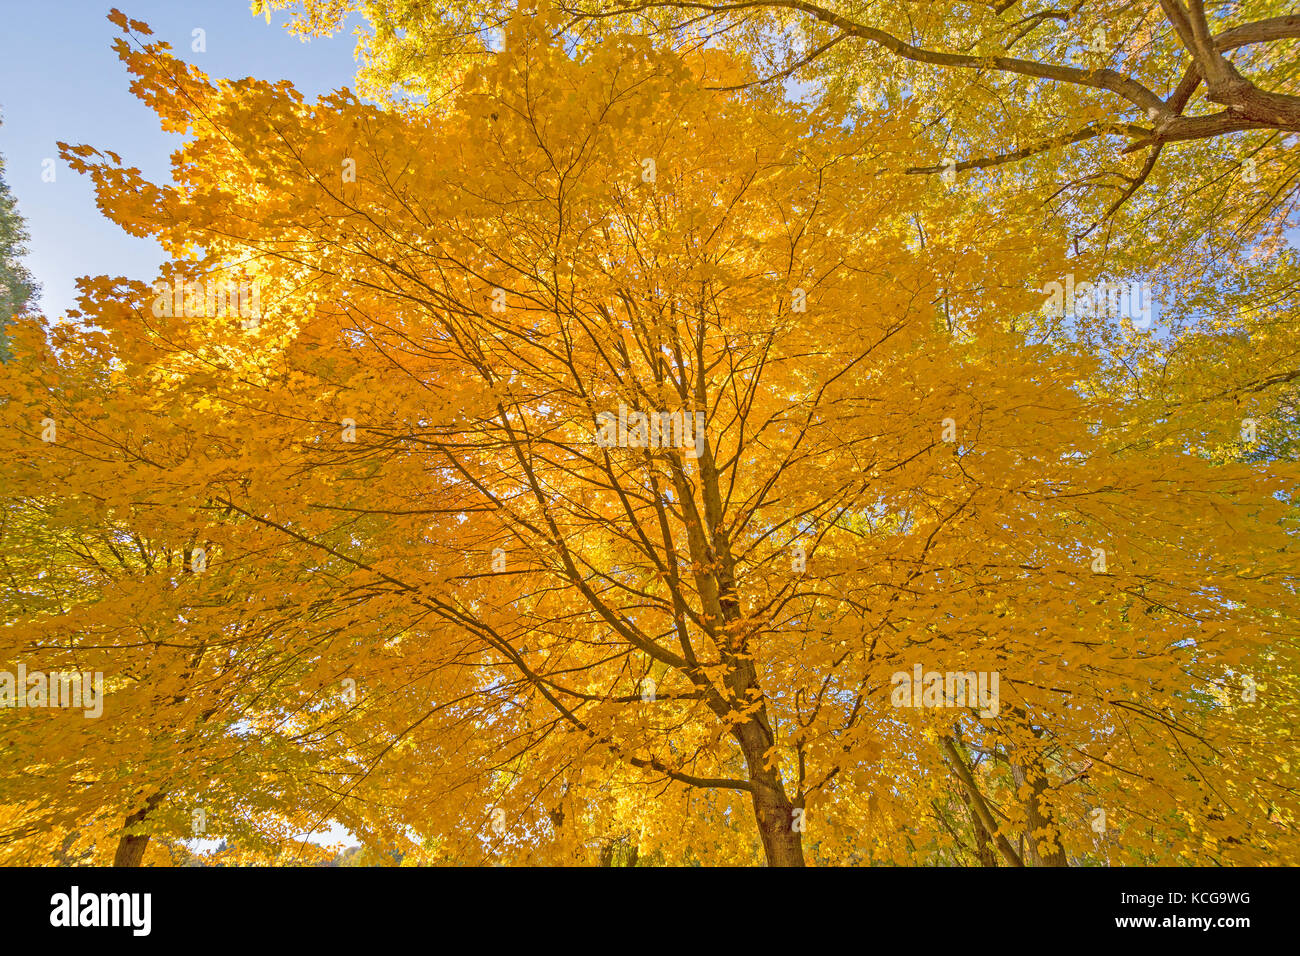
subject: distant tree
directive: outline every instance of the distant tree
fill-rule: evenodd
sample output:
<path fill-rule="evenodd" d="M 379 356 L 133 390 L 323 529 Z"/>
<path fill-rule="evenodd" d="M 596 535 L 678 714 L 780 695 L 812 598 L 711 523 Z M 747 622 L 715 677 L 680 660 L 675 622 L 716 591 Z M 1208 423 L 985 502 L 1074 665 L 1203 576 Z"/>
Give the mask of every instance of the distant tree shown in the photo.
<path fill-rule="evenodd" d="M 17 210 L 17 203 L 10 191 L 4 175 L 4 158 L 0 155 L 0 360 L 6 360 L 9 354 L 5 328 L 12 316 L 23 310 L 40 289 L 20 260 L 26 253 L 25 243 L 29 237 L 23 220 Z"/>

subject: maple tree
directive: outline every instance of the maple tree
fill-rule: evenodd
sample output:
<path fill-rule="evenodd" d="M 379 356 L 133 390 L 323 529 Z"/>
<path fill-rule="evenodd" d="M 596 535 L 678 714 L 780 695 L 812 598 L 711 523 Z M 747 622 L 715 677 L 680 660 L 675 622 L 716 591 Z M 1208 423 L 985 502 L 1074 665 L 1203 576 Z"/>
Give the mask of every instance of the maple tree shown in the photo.
<path fill-rule="evenodd" d="M 874 51 L 941 70 L 974 71 L 987 89 L 997 88 L 1017 99 L 1028 90 L 1014 87 L 1016 79 L 1032 80 L 1036 94 L 1054 87 L 1111 94 L 1111 122 L 1063 132 L 1054 140 L 1023 147 L 1017 156 L 1003 155 L 996 162 L 1012 161 L 1042 149 L 1104 135 L 1128 136 L 1134 146 L 1214 137 L 1249 129 L 1300 131 L 1300 98 L 1292 93 L 1296 66 L 1285 61 L 1288 41 L 1300 39 L 1300 18 L 1273 3 L 1230 4 L 1175 0 L 1139 4 L 1108 2 L 1059 8 L 1002 0 L 969 4 L 816 3 L 809 0 L 763 0 L 734 3 L 693 0 L 565 0 L 557 5 L 569 27 L 599 28 L 600 21 L 636 22 L 651 32 L 699 36 L 735 27 L 748 37 L 794 22 L 802 39 L 791 52 L 770 37 L 768 46 L 797 54 L 798 67 L 843 52 L 835 49 L 848 41 L 853 59 L 870 62 Z M 419 82 L 414 64 L 433 44 L 446 53 L 481 56 L 491 48 L 487 33 L 501 29 L 518 6 L 508 3 L 483 5 L 419 0 L 255 0 L 254 12 L 295 7 L 299 29 L 326 31 L 339 28 L 348 14 L 361 11 L 376 29 L 364 46 L 373 57 L 371 77 Z M 1216 113 L 1186 115 L 1197 96 Z M 1121 111 L 1136 112 L 1133 123 Z"/>
<path fill-rule="evenodd" d="M 559 0 L 563 28 L 591 43 L 612 31 L 638 31 L 685 49 L 720 43 L 741 46 L 762 64 L 755 82 L 782 83 L 793 78 L 839 90 L 869 110 L 912 111 L 914 146 L 907 168 L 915 175 L 1002 176 L 1019 187 L 1005 210 L 1046 203 L 1076 212 L 1075 236 L 1135 241 L 1139 236 L 1109 237 L 1103 227 L 1130 202 L 1170 223 L 1183 217 L 1198 226 L 1294 214 L 1297 189 L 1295 134 L 1300 128 L 1297 58 L 1300 17 L 1278 0 L 1228 4 L 1158 0 L 1062 5 L 995 0 L 972 3 L 876 3 L 869 0 L 746 0 L 737 3 L 696 0 Z M 255 10 L 290 9 L 296 30 L 309 35 L 337 31 L 357 12 L 372 28 L 361 36 L 361 89 L 382 99 L 398 92 L 437 102 L 459 83 L 465 65 L 491 55 L 496 38 L 518 4 L 413 0 L 256 0 Z"/>
<path fill-rule="evenodd" d="M 70 322 L 18 321 L 3 378 L 6 612 L 0 658 L 106 674 L 105 718 L 54 711 L 0 711 L 7 754 L 0 840 L 8 859 L 79 853 L 139 865 L 149 843 L 193 837 L 195 809 L 247 859 L 312 856 L 294 835 L 338 820 L 375 852 L 416 862 L 968 863 L 1021 866 L 1082 862 L 1296 862 L 1294 488 L 1294 259 L 1273 228 L 1286 210 L 1196 224 L 1196 254 L 1157 262 L 1153 243 L 1074 256 L 1063 212 L 1016 206 L 1019 188 L 995 178 L 956 189 L 913 171 L 922 102 L 869 105 L 843 88 L 804 103 L 765 83 L 753 50 L 663 46 L 622 31 L 585 43 L 550 9 L 504 19 L 500 50 L 459 67 L 446 96 L 366 103 L 344 90 L 308 103 L 286 82 L 212 80 L 116 12 L 134 92 L 186 140 L 167 185 L 90 146 L 63 146 L 64 160 L 92 178 L 104 213 L 169 251 L 159 283 L 90 278 Z M 1156 274 L 1182 287 L 1217 277 L 1216 287 L 1163 308 L 1160 337 L 1113 316 L 1045 312 L 1043 286 L 1057 277 Z M 964 705 L 896 691 L 914 671 L 997 675 L 997 700 Z M 1226 257 L 1214 244 L 1248 226 L 1251 240 Z M 367 5 L 400 23 L 423 4 Z M 1262 450 L 1241 435 L 1247 417 L 1269 438 Z M 436 58 L 424 76 L 426 93 L 446 79 Z"/>

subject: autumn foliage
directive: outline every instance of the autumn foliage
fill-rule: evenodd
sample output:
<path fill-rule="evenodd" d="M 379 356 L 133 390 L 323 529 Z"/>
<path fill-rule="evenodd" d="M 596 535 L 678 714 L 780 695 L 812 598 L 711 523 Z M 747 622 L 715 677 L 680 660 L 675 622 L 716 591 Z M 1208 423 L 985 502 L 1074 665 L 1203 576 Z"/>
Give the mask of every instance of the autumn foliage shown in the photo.
<path fill-rule="evenodd" d="M 594 42 L 575 42 L 558 10 L 505 19 L 499 52 L 469 59 L 442 96 L 363 100 L 343 90 L 309 104 L 286 82 L 212 80 L 120 13 L 118 50 L 137 96 L 186 139 L 168 183 L 149 183 L 123 156 L 66 144 L 65 160 L 94 181 L 101 209 L 130 234 L 158 239 L 170 258 L 158 279 L 86 278 L 78 312 L 15 322 L 0 379 L 3 592 L 0 670 L 103 672 L 103 716 L 56 708 L 0 709 L 0 857 L 9 862 L 177 863 L 199 820 L 235 861 L 308 862 L 323 853 L 301 835 L 340 823 L 378 860 L 421 863 L 900 864 L 1300 864 L 1297 787 L 1296 254 L 1285 242 L 1288 193 L 1252 219 L 1243 204 L 1202 220 L 1178 257 L 1152 239 L 1193 227 L 1134 201 L 1111 214 L 1114 244 L 1075 240 L 1100 207 L 1047 205 L 1043 165 L 952 177 L 916 174 L 930 102 L 864 99 L 833 83 L 806 99 L 767 83 L 750 45 L 664 43 L 621 24 Z M 1053 314 L 1042 290 L 1069 274 L 1072 282 L 1159 282 L 1158 329 L 1100 309 Z M 899 693 L 899 674 L 982 674 L 996 701 Z"/>

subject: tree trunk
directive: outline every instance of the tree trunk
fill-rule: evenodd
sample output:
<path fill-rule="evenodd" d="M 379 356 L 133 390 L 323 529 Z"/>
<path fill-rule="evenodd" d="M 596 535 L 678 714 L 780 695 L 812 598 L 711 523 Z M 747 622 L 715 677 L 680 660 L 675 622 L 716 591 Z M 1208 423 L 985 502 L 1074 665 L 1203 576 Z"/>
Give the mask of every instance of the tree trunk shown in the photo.
<path fill-rule="evenodd" d="M 749 770 L 749 779 L 753 787 L 751 794 L 756 819 L 768 866 L 805 866 L 802 849 L 803 807 L 796 807 L 787 796 L 781 775 L 775 765 L 768 767 L 773 741 L 765 721 L 756 716 L 734 728 L 733 735 L 740 745 Z"/>
<path fill-rule="evenodd" d="M 148 835 L 131 835 L 123 834 L 119 840 L 113 863 L 113 867 L 138 867 L 142 865 L 142 861 L 150 838 Z M 127 826 L 143 820 L 144 814 L 140 811 L 127 818 Z"/>
<path fill-rule="evenodd" d="M 127 817 L 125 823 L 124 832 L 120 838 L 115 854 L 113 867 L 138 867 L 142 865 L 142 861 L 150 838 L 148 834 L 133 835 L 128 832 L 132 826 L 142 823 L 161 801 L 163 795 L 159 793 L 148 798 L 144 807 Z"/>
<path fill-rule="evenodd" d="M 1025 766 L 1012 762 L 1013 778 L 1018 789 L 1028 784 L 1032 791 L 1028 799 L 1024 801 L 1026 812 L 1026 856 L 1029 863 L 1034 866 L 1062 867 L 1068 865 L 1056 826 L 1053 814 L 1046 798 L 1048 783 L 1046 771 L 1040 758 L 1036 756 L 1025 762 Z M 1039 843 L 1050 835 L 1056 847 L 1048 853 L 1039 853 Z"/>
<path fill-rule="evenodd" d="M 1010 865 L 1024 867 L 1023 853 L 1018 853 L 1009 843 L 1005 836 L 998 832 L 998 826 L 970 771 L 952 739 L 945 736 L 942 740 L 942 747 L 969 796 L 968 806 L 978 814 L 984 827 L 984 831 L 994 842 L 998 850 Z"/>
<path fill-rule="evenodd" d="M 636 867 L 639 854 L 639 844 L 633 840 L 632 835 L 624 835 L 611 840 L 601 845 L 599 867 L 613 867 L 617 866 Z M 626 861 L 618 863 L 620 852 L 623 847 L 627 848 Z"/>
<path fill-rule="evenodd" d="M 964 787 L 958 787 L 958 793 L 966 808 L 974 836 L 975 844 L 975 855 L 980 865 L 984 867 L 997 867 L 997 856 L 992 839 L 974 807 L 970 797 Z"/>

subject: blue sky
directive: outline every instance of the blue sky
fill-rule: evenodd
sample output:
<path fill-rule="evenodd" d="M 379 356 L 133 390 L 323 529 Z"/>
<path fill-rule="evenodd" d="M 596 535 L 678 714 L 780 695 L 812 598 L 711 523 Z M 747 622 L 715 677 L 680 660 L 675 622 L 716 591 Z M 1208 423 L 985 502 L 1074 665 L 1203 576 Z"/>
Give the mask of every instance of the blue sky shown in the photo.
<path fill-rule="evenodd" d="M 6 3 L 0 39 L 0 153 L 5 157 L 5 175 L 31 234 L 26 264 L 43 288 L 39 308 L 48 315 L 59 315 L 76 303 L 75 278 L 84 275 L 107 275 L 152 280 L 163 257 L 155 242 L 128 236 L 98 211 L 89 179 L 73 172 L 58 160 L 57 141 L 113 150 L 155 182 L 170 182 L 170 157 L 181 137 L 161 132 L 154 114 L 130 94 L 128 74 L 110 46 L 119 31 L 105 17 L 115 5 L 131 18 L 149 23 L 157 39 L 169 41 L 177 53 L 214 77 L 289 79 L 309 98 L 352 84 L 355 40 L 350 32 L 303 42 L 283 29 L 284 15 L 273 16 L 272 24 L 251 14 L 247 0 L 40 0 L 34 3 Z M 206 52 L 192 52 L 194 29 L 205 30 Z M 54 183 L 42 181 L 43 160 L 55 159 Z"/>

